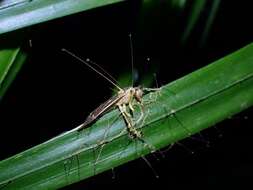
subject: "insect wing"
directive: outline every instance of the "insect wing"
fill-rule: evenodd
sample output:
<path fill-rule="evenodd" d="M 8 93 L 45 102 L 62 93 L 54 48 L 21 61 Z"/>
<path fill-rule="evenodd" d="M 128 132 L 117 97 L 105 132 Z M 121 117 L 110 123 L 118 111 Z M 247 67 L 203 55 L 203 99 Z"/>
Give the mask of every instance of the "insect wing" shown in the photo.
<path fill-rule="evenodd" d="M 98 107 L 92 112 L 89 115 L 79 129 L 80 130 L 81 130 L 86 127 L 95 120 L 112 108 L 124 95 L 125 94 L 119 94 L 115 96 L 114 96 L 102 104 Z"/>

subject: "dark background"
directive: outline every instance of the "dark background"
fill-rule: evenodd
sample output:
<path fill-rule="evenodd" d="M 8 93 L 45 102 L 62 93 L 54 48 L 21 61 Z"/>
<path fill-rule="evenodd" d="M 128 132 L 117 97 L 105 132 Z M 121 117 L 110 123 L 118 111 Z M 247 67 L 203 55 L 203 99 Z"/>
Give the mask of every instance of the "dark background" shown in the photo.
<path fill-rule="evenodd" d="M 210 10 L 211 2 L 207 3 L 202 15 L 185 43 L 180 42 L 193 7 L 190 0 L 185 9 L 180 11 L 165 3 L 167 1 L 160 1 L 147 13 L 143 13 L 143 8 L 140 1 L 130 1 L 122 3 L 116 4 L 59 19 L 25 29 L 27 35 L 24 45 L 29 53 L 28 59 L 4 98 L 0 103 L 1 130 L 0 137 L 1 160 L 39 144 L 63 132 L 78 126 L 92 110 L 111 96 L 111 85 L 95 73 L 61 51 L 63 47 L 74 52 L 84 59 L 88 58 L 94 61 L 104 68 L 116 78 L 127 70 L 131 70 L 131 60 L 128 34 L 131 33 L 133 37 L 134 57 L 134 65 L 137 71 L 137 83 L 141 81 L 141 77 L 151 70 L 155 70 L 159 85 L 165 84 L 206 65 L 252 42 L 252 36 L 250 3 L 237 3 L 229 1 L 222 1 L 205 43 L 200 42 L 202 33 Z M 136 160 L 114 169 L 115 173 L 114 179 L 111 171 L 106 172 L 68 187 L 64 189 L 117 188 L 124 187 L 130 189 L 135 189 L 147 186 L 161 188 L 203 188 L 208 189 L 232 187 L 242 188 L 247 185 L 253 186 L 251 182 L 253 166 L 252 145 L 251 139 L 252 133 L 252 108 L 224 121 L 209 129 L 201 132 L 205 139 L 211 143 L 209 144 L 188 138 L 165 153 L 165 157 L 158 160 L 151 154 L 147 157 L 161 178 L 156 179 L 150 169 L 143 160 Z M 150 57 L 150 61 L 147 65 L 146 57 Z M 31 41 L 33 46 L 28 46 Z M 194 150 L 194 154 L 189 153 Z"/>

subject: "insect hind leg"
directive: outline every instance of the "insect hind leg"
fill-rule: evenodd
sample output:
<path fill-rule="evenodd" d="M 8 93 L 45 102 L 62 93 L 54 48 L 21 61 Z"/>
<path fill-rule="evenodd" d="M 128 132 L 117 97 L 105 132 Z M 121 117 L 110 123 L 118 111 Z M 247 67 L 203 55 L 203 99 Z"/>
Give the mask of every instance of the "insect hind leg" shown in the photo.
<path fill-rule="evenodd" d="M 209 140 L 206 140 L 201 133 L 202 132 L 199 132 L 197 133 L 199 137 L 193 136 L 194 135 L 193 131 L 192 131 L 184 125 L 182 121 L 179 119 L 178 115 L 174 109 L 170 108 L 170 110 L 169 110 L 165 107 L 163 106 L 164 109 L 169 113 L 170 113 L 169 115 L 173 117 L 186 133 L 188 138 L 190 138 L 190 139 L 204 143 L 209 147 L 210 143 Z M 188 152 L 192 152 L 194 151 L 190 151 Z M 177 144 L 179 144 L 178 141 Z"/>
<path fill-rule="evenodd" d="M 137 146 L 136 147 L 136 151 L 137 153 L 144 161 L 151 170 L 155 177 L 155 178 L 159 178 L 158 172 L 155 169 L 151 164 L 149 160 L 148 160 L 146 156 L 145 157 L 142 153 L 140 154 L 138 153 Z M 151 154 L 152 153 L 153 153 L 157 151 L 156 147 L 152 145 L 147 142 L 143 138 L 139 137 L 134 140 L 137 140 L 143 144 L 145 148 L 146 146 Z"/>
<path fill-rule="evenodd" d="M 136 130 L 137 129 L 133 126 L 133 122 L 131 118 L 131 115 L 127 112 L 125 104 L 121 105 L 118 105 L 118 107 L 123 117 L 125 122 L 126 122 L 127 128 L 128 131 L 131 138 L 141 137 L 142 135 L 140 131 Z"/>

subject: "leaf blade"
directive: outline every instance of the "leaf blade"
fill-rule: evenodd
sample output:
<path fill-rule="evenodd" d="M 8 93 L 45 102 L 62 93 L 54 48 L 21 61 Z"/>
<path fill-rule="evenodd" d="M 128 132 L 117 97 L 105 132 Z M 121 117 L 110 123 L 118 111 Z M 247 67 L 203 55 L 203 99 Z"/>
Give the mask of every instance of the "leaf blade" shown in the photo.
<path fill-rule="evenodd" d="M 18 72 L 25 61 L 27 56 L 26 53 L 21 50 L 21 48 L 17 47 L 19 48 L 15 48 L 5 49 L 0 50 L 0 94 L 0 100 L 1 100 L 12 82 L 15 78 Z"/>
<path fill-rule="evenodd" d="M 80 0 L 74 0 L 76 1 L 68 0 L 59 0 L 55 1 L 47 0 L 40 1 L 28 0 L 22 3 L 14 4 L 9 7 L 1 9 L 0 6 L 0 15 L 1 13 L 0 22 L 0 34 L 1 34 L 22 28 L 43 22 L 58 18 L 72 14 L 87 10 L 115 3 L 124 1 L 122 0 L 84 0 L 86 1 Z"/>
<path fill-rule="evenodd" d="M 234 53 L 165 86 L 159 92 L 147 94 L 143 101 L 157 99 L 150 104 L 146 104 L 146 111 L 147 117 L 139 129 L 143 131 L 145 141 L 158 149 L 189 136 L 189 130 L 193 134 L 198 132 L 220 121 L 253 105 L 253 43 Z M 139 157 L 151 151 L 147 146 L 136 146 L 135 143 L 131 143 L 127 146 L 129 139 L 127 132 L 120 133 L 125 129 L 125 124 L 123 120 L 118 118 L 108 129 L 108 123 L 111 123 L 118 114 L 118 110 L 113 110 L 100 119 L 89 128 L 80 133 L 74 129 L 44 143 L 10 158 L 0 162 L 0 170 L 3 171 L 0 175 L 0 184 L 7 184 L 6 188 L 40 189 L 51 188 L 59 188 L 86 178 Z M 186 128 L 182 127 L 178 120 L 183 124 Z M 141 142 L 137 141 L 138 145 L 143 145 Z M 104 139 L 106 131 L 108 135 Z M 175 92 L 174 96 L 171 91 Z M 141 113 L 137 111 L 137 115 Z"/>

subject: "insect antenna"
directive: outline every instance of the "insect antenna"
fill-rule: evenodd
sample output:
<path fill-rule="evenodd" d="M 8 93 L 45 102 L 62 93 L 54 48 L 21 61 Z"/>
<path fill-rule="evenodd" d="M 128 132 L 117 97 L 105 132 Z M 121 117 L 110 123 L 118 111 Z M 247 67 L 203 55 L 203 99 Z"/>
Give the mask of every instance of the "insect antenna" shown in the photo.
<path fill-rule="evenodd" d="M 159 86 L 156 73 L 154 73 L 153 75 L 155 82 L 157 90 L 159 87 Z"/>
<path fill-rule="evenodd" d="M 130 32 L 129 37 L 129 42 L 130 48 L 131 62 L 131 68 L 132 82 L 132 87 L 134 84 L 134 62 L 133 47 L 132 36 Z"/>
<path fill-rule="evenodd" d="M 62 51 L 65 52 L 73 57 L 83 63 L 91 69 L 101 76 L 109 82 L 119 90 L 121 91 L 123 90 L 117 83 L 112 80 L 113 78 L 110 74 L 109 76 L 109 73 L 104 70 L 103 68 L 92 62 L 92 64 L 96 65 L 97 66 L 110 77 L 107 77 L 106 75 L 99 71 L 88 62 L 82 59 L 78 56 L 68 50 L 64 48 L 62 48 Z M 111 77 L 112 79 L 110 79 Z"/>
<path fill-rule="evenodd" d="M 90 63 L 88 64 L 93 64 L 94 65 L 103 71 L 107 76 L 108 77 L 115 83 L 119 86 L 119 85 L 114 77 L 111 75 L 103 68 L 98 64 L 97 64 L 89 59 L 86 59 L 86 62 Z"/>

